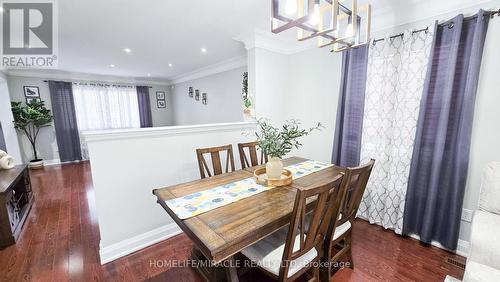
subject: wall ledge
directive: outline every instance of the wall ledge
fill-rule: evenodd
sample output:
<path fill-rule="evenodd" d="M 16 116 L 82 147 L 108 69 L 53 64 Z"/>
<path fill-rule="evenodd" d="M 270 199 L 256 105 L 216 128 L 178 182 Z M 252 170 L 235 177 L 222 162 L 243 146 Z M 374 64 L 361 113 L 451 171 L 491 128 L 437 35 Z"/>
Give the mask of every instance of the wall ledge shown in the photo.
<path fill-rule="evenodd" d="M 118 129 L 114 130 L 92 131 L 81 132 L 87 143 L 102 141 L 106 141 L 123 139 L 144 138 L 164 137 L 170 135 L 182 135 L 207 132 L 220 131 L 227 131 L 242 130 L 242 131 L 255 129 L 257 124 L 254 120 L 250 122 L 242 122 L 228 123 L 210 124 L 179 126 L 156 127 L 150 128 Z"/>

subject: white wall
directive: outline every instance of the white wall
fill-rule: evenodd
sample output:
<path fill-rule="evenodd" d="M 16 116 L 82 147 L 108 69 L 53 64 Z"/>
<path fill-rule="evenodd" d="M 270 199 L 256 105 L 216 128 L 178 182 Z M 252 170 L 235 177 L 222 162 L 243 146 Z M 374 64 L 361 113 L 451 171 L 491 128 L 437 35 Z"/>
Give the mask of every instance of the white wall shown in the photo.
<path fill-rule="evenodd" d="M 253 138 L 242 132 L 255 129 L 255 123 L 234 123 L 232 124 L 184 126 L 114 131 L 97 133 L 87 133 L 87 138 L 95 194 L 101 241 L 100 246 L 101 263 L 105 263 L 136 250 L 177 234 L 179 230 L 173 221 L 156 201 L 152 193 L 153 189 L 199 179 L 199 174 L 195 151 L 196 148 L 215 146 L 231 143 L 236 147 L 236 143 L 249 141 Z M 237 161 L 235 166 L 240 167 Z"/>
<path fill-rule="evenodd" d="M 152 85 L 149 90 L 151 107 L 153 124 L 154 127 L 158 127 L 174 125 L 173 116 L 174 109 L 173 107 L 172 94 L 169 86 L 165 85 Z M 166 104 L 167 104 L 166 108 L 157 108 L 156 92 L 158 91 L 165 92 L 166 97 Z"/>
<path fill-rule="evenodd" d="M 0 121 L 1 123 L 7 151 L 16 161 L 17 165 L 18 164 L 22 163 L 22 159 L 16 131 L 13 125 L 13 117 L 10 104 L 10 98 L 9 91 L 6 78 L 3 73 L 0 72 Z"/>
<path fill-rule="evenodd" d="M 172 125 L 172 104 L 170 90 L 167 85 L 153 85 L 150 89 L 150 99 L 152 111 L 153 126 L 163 126 Z M 34 86 L 39 87 L 40 97 L 45 103 L 48 109 L 52 109 L 49 87 L 47 82 L 44 82 L 47 78 L 7 75 L 11 101 L 25 101 L 23 86 Z M 53 124 L 49 127 L 43 128 L 40 132 L 37 142 L 39 155 L 49 163 L 55 163 L 59 162 L 59 155 L 54 126 Z M 21 151 L 22 157 L 25 162 L 29 161 L 32 157 L 32 149 L 25 135 L 19 134 L 19 142 L 21 145 Z M 157 108 L 155 95 L 156 91 L 164 91 L 166 94 L 167 104 L 167 108 Z M 79 80 L 73 80 L 77 82 L 84 82 Z M 57 80 L 59 78 L 53 78 Z"/>
<path fill-rule="evenodd" d="M 497 47 L 500 46 L 500 19 L 496 18 L 490 21 L 483 54 L 479 85 L 475 109 L 470 158 L 468 177 L 464 202 L 464 208 L 472 210 L 476 210 L 478 205 L 480 182 L 483 169 L 488 162 L 495 161 L 500 161 L 500 132 L 499 128 L 500 114 L 500 91 L 498 81 L 500 70 L 500 54 Z M 464 240 L 468 241 L 470 237 L 470 223 L 463 222 L 461 226 L 460 238 Z"/>
<path fill-rule="evenodd" d="M 34 86 L 39 87 L 40 97 L 45 103 L 48 109 L 52 109 L 49 89 L 48 84 L 42 81 L 45 80 L 41 78 L 31 77 L 7 76 L 11 100 L 18 102 L 25 102 L 23 86 Z M 37 146 L 39 157 L 44 159 L 49 162 L 56 162 L 59 158 L 58 150 L 54 126 L 51 124 L 50 126 L 41 129 L 37 140 Z M 21 148 L 22 157 L 25 163 L 33 158 L 31 146 L 24 133 L 19 133 L 18 137 Z"/>
<path fill-rule="evenodd" d="M 342 57 L 340 53 L 330 53 L 328 49 L 314 49 L 290 55 L 281 54 L 258 48 L 249 50 L 250 79 L 251 93 L 256 93 L 255 100 L 257 118 L 268 118 L 274 125 L 279 125 L 286 119 L 299 119 L 304 127 L 314 127 L 319 121 L 326 127 L 320 132 L 316 132 L 301 139 L 303 146 L 290 154 L 326 162 L 330 162 L 332 150 L 337 106 L 340 84 Z"/>
<path fill-rule="evenodd" d="M 239 68 L 176 84 L 172 86 L 172 94 L 174 113 L 173 120 L 176 125 L 208 124 L 215 123 L 223 123 L 243 121 L 242 109 L 243 110 L 242 90 L 243 72 L 247 71 L 246 67 Z M 198 101 L 188 96 L 188 89 L 190 86 L 194 89 L 200 89 L 200 100 Z M 202 93 L 207 93 L 207 105 L 203 105 L 201 99 Z"/>

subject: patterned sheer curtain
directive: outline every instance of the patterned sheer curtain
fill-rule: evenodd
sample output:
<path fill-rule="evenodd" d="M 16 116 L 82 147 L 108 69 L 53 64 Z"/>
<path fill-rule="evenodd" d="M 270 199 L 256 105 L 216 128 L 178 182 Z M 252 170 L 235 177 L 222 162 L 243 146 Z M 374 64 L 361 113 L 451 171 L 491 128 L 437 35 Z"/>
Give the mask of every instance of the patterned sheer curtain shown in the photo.
<path fill-rule="evenodd" d="M 131 128 L 140 128 L 140 123 L 137 93 L 135 86 L 119 85 L 112 85 L 95 83 L 74 83 L 73 88 L 75 107 L 79 131 L 114 129 Z M 84 159 L 88 159 L 88 154 L 84 140 L 80 137 L 82 146 L 82 154 Z"/>
<path fill-rule="evenodd" d="M 368 74 L 365 101 L 361 151 L 361 164 L 372 158 L 377 159 L 374 167 L 359 209 L 358 216 L 389 229 L 394 229 L 396 233 L 401 234 L 402 230 L 406 193 L 419 109 L 432 41 L 432 32 L 418 32 L 406 31 L 401 37 L 389 38 L 370 44 L 368 63 Z"/>

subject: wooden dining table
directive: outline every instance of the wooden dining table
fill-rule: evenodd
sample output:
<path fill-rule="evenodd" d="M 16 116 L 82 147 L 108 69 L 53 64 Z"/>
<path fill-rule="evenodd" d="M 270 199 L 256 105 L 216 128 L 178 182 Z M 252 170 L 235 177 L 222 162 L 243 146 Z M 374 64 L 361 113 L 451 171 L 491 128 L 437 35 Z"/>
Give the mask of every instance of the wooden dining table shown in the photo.
<path fill-rule="evenodd" d="M 195 246 L 191 257 L 199 260 L 201 256 L 217 264 L 222 263 L 222 268 L 225 275 L 221 280 L 238 281 L 233 256 L 242 250 L 290 223 L 297 188 L 305 188 L 329 179 L 333 179 L 343 172 L 342 168 L 333 166 L 293 180 L 292 184 L 271 189 L 186 219 L 180 219 L 167 205 L 165 201 L 185 196 L 197 192 L 227 184 L 253 176 L 254 170 L 263 166 L 256 166 L 186 183 L 153 190 L 153 194 L 157 197 L 157 201 L 193 242 Z M 219 280 L 220 275 L 212 274 L 206 269 L 197 269 L 208 280 Z M 292 157 L 283 160 L 284 166 L 302 162 L 308 160 L 300 157 Z"/>

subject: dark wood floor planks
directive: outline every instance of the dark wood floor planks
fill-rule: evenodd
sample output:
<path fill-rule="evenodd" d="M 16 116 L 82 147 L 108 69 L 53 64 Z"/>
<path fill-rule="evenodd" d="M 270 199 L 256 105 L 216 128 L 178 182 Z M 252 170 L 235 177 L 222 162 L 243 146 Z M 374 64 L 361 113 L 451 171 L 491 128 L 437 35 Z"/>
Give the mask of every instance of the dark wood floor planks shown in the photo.
<path fill-rule="evenodd" d="M 0 251 L 0 281 L 145 281 L 203 281 L 191 267 L 169 267 L 166 263 L 171 260 L 187 260 L 193 243 L 183 234 L 102 266 L 99 261 L 99 235 L 93 187 L 88 163 L 57 166 L 53 166 L 31 173 L 33 188 L 36 197 L 34 205 L 18 243 Z M 423 246 L 416 240 L 395 235 L 394 233 L 360 220 L 355 223 L 353 233 L 353 254 L 355 269 L 342 269 L 333 276 L 332 281 L 442 281 L 447 273 L 460 279 L 463 274 L 462 270 L 444 261 L 448 256 L 457 258 L 463 262 L 463 258 L 433 247 Z M 240 280 L 247 281 L 262 280 L 266 278 L 255 271 L 251 271 Z"/>

